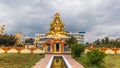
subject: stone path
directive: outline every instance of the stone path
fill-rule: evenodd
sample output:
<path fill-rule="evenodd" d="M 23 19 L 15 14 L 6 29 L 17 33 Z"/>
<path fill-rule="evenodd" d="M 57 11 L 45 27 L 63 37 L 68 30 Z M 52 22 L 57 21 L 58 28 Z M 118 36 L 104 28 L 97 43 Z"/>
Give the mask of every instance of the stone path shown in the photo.
<path fill-rule="evenodd" d="M 72 67 L 73 68 L 85 68 L 70 56 L 72 55 L 64 55 L 65 57 Z"/>
<path fill-rule="evenodd" d="M 46 53 L 45 58 L 43 58 L 36 63 L 35 66 L 31 67 L 34 68 L 46 68 L 46 67 L 52 56 L 52 54 L 47 54 Z"/>
<path fill-rule="evenodd" d="M 42 59 L 36 63 L 35 66 L 32 67 L 32 68 L 46 68 L 46 67 L 52 56 L 52 55 L 54 55 L 54 54 L 47 54 L 45 55 L 45 58 Z M 62 55 L 67 59 L 67 61 L 70 63 L 71 66 L 72 66 L 72 68 L 85 68 L 71 57 L 71 55 L 67 54 Z M 56 54 L 55 54 L 56 55 Z M 61 54 L 60 54 L 61 55 Z"/>

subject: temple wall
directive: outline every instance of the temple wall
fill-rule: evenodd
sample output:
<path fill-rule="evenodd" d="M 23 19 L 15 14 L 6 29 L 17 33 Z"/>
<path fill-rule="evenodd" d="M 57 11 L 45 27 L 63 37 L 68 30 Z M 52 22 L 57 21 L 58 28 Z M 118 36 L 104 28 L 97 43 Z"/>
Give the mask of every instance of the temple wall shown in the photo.
<path fill-rule="evenodd" d="M 47 51 L 46 52 L 44 51 L 48 49 L 45 49 L 48 47 L 45 48 L 44 46 L 43 50 L 41 49 L 33 49 L 33 50 L 25 48 L 20 50 L 20 53 L 31 53 L 32 50 L 34 52 L 32 53 L 46 53 Z M 116 48 L 118 49 L 117 51 L 116 49 L 116 53 L 115 53 L 115 49 L 114 51 L 113 48 L 105 48 L 107 49 L 103 52 L 107 53 L 105 54 L 120 54 L 120 48 Z M 7 53 L 18 53 L 18 49 L 14 48 L 10 48 L 12 49 L 7 50 Z M 59 52 L 56 52 L 56 50 L 55 48 L 57 47 L 55 46 L 54 45 L 54 49 L 55 51 L 53 52 L 52 51 L 51 49 L 50 53 L 53 53 L 62 53 L 61 50 L 61 46 L 60 44 L 60 48 Z M 5 53 L 5 50 L 2 48 L 0 48 L 0 53 Z M 86 48 L 85 51 L 86 54 L 88 51 L 91 51 L 91 49 Z M 100 49 L 98 50 L 103 51 L 99 48 L 96 49 Z M 51 46 L 51 48 L 52 48 L 52 47 Z M 64 48 L 63 47 L 63 49 L 64 49 Z M 94 47 L 94 49 L 95 49 L 95 48 Z M 63 52 L 64 54 L 64 51 Z"/>
<path fill-rule="evenodd" d="M 2 49 L 0 49 L 0 53 L 4 53 L 4 50 Z"/>
<path fill-rule="evenodd" d="M 28 49 L 24 49 L 20 51 L 22 52 L 20 53 L 30 53 L 30 50 Z"/>
<path fill-rule="evenodd" d="M 13 49 L 13 48 L 9 50 L 8 49 L 8 53 L 17 53 L 18 52 L 17 49 Z"/>
<path fill-rule="evenodd" d="M 12 49 L 7 50 L 7 53 L 18 53 L 19 50 L 15 48 L 10 48 Z M 31 49 L 30 49 L 24 48 L 26 49 L 21 49 L 19 53 L 31 53 Z M 35 49 L 34 48 L 33 53 L 44 53 L 44 50 L 39 49 Z M 4 51 L 3 48 L 0 48 L 0 53 L 5 53 L 5 49 Z"/>
<path fill-rule="evenodd" d="M 108 49 L 104 52 L 107 54 L 114 54 L 114 51 L 110 50 L 112 49 Z"/>
<path fill-rule="evenodd" d="M 94 49 L 97 49 L 107 54 L 120 54 L 120 48 L 103 48 L 105 49 L 99 48 L 91 48 L 93 49 L 89 48 L 86 48 L 85 51 L 86 54 L 89 50 L 90 51 Z"/>
<path fill-rule="evenodd" d="M 35 49 L 33 53 L 44 53 L 44 51 L 40 49 Z"/>

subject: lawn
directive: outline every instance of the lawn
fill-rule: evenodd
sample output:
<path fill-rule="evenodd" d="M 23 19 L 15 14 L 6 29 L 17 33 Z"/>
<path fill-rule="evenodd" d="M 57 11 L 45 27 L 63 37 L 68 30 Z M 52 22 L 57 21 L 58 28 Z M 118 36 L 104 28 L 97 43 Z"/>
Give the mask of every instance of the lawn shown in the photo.
<path fill-rule="evenodd" d="M 120 68 L 120 54 L 118 55 L 108 54 L 104 59 L 104 63 L 102 63 L 102 64 L 98 66 L 99 65 L 90 65 L 87 58 L 85 54 L 84 54 L 80 57 L 82 58 L 75 58 L 78 62 L 85 66 L 85 68 Z M 93 58 L 95 58 L 94 56 Z"/>
<path fill-rule="evenodd" d="M 101 65 L 105 66 L 103 67 L 105 68 L 120 68 L 120 54 L 118 55 L 109 55 L 106 57 L 105 58 L 105 63 Z"/>
<path fill-rule="evenodd" d="M 0 68 L 30 68 L 38 61 L 42 58 L 45 56 L 41 54 L 42 55 L 38 54 L 0 54 Z"/>

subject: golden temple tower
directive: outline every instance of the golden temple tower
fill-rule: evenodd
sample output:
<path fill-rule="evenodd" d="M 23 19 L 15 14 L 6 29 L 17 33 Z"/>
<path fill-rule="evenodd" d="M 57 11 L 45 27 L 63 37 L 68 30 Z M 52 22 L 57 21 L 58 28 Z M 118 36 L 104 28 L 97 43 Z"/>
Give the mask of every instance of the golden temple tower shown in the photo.
<path fill-rule="evenodd" d="M 50 25 L 50 27 L 49 32 L 45 33 L 50 37 L 58 38 L 67 37 L 67 33 L 63 30 L 65 29 L 64 26 L 65 26 L 61 20 L 60 17 L 59 13 L 56 13 L 54 17 L 54 19 Z"/>

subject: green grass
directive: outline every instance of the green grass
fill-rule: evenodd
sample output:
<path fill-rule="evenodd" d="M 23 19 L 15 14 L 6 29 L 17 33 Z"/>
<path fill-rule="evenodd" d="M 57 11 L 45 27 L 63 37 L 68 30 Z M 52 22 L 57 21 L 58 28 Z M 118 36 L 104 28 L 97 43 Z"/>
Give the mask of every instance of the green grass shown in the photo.
<path fill-rule="evenodd" d="M 88 61 L 86 54 L 82 54 L 82 56 L 78 58 L 75 58 L 75 60 L 76 60 L 80 63 L 86 68 L 120 68 L 120 54 L 118 55 L 108 54 L 104 59 L 104 63 L 103 63 L 100 65 L 90 65 L 90 63 Z M 94 56 L 93 58 L 95 58 Z"/>
<path fill-rule="evenodd" d="M 44 57 L 44 55 L 36 54 L 0 54 L 0 68 L 30 68 L 38 61 L 42 58 Z"/>
<path fill-rule="evenodd" d="M 103 64 L 101 64 L 105 67 L 103 68 L 120 68 L 120 54 L 118 55 L 109 55 L 105 57 L 105 60 Z"/>

